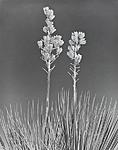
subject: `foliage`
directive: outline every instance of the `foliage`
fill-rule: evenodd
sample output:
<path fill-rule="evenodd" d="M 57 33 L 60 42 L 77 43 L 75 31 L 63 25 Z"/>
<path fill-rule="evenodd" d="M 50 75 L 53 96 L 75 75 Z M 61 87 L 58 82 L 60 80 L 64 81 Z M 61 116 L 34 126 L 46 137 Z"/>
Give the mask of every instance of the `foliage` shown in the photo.
<path fill-rule="evenodd" d="M 17 103 L 14 107 L 10 105 L 10 110 L 6 109 L 7 116 L 5 118 L 5 114 L 1 109 L 1 119 L 0 121 L 9 150 L 73 150 L 74 144 L 74 138 L 73 138 L 75 130 L 74 129 L 74 123 L 78 124 L 77 125 L 75 146 L 76 150 L 113 150 L 117 150 L 118 146 L 118 115 L 116 110 L 117 106 L 117 101 L 113 105 L 113 101 L 109 101 L 103 96 L 100 106 L 99 104 L 95 105 L 96 101 L 96 97 L 93 98 L 92 103 L 90 101 L 92 97 L 91 97 L 89 92 L 80 95 L 77 106 L 74 109 L 76 109 L 76 116 L 77 120 L 74 122 L 74 116 L 73 104 L 71 100 L 68 92 L 62 91 L 58 98 L 56 105 L 52 104 L 51 110 L 50 114 L 46 123 L 44 122 L 45 118 L 43 112 L 43 107 L 39 108 L 39 101 L 36 106 L 33 100 L 31 104 L 28 101 L 27 114 L 23 113 L 23 109 L 21 105 L 18 107 Z"/>
<path fill-rule="evenodd" d="M 0 150 L 5 150 L 5 145 L 3 141 L 1 135 L 0 137 Z"/>

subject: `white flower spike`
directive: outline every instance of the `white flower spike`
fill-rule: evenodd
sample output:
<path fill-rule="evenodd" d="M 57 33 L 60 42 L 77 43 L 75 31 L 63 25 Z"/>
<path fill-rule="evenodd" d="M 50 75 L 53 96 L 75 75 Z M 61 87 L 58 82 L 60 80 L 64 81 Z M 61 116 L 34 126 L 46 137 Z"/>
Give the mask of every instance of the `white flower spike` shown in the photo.
<path fill-rule="evenodd" d="M 75 135 L 77 129 L 76 122 L 77 118 L 76 120 L 76 110 L 74 110 L 75 106 L 76 108 L 77 96 L 77 80 L 78 82 L 79 78 L 77 78 L 78 73 L 80 70 L 79 71 L 80 67 L 79 65 L 80 63 L 82 58 L 82 54 L 81 56 L 78 52 L 81 46 L 82 45 L 86 44 L 85 35 L 85 33 L 81 32 L 76 32 L 78 31 L 74 32 L 73 32 L 71 36 L 71 40 L 70 38 L 69 43 L 70 45 L 68 47 L 69 52 L 68 50 L 67 54 L 69 57 L 73 62 L 72 64 L 71 62 L 70 71 L 73 73 L 68 72 L 68 74 L 72 77 L 73 81 L 73 94 L 74 106 L 73 104 L 74 116 L 75 120 L 73 121 L 75 121 L 74 125 L 75 123 L 74 130 L 75 128 L 74 136 L 74 140 L 75 142 L 76 137 L 76 133 Z M 74 149 L 74 150 L 76 149 L 75 144 L 74 142 Z"/>
<path fill-rule="evenodd" d="M 46 116 L 48 116 L 49 103 L 50 87 L 50 78 L 51 72 L 54 68 L 56 66 L 52 66 L 51 68 L 52 63 L 58 58 L 62 51 L 62 47 L 61 47 L 64 43 L 63 39 L 62 41 L 62 36 L 58 35 L 53 36 L 52 34 L 56 31 L 55 26 L 54 28 L 54 24 L 52 20 L 55 18 L 54 11 L 50 9 L 48 8 L 50 7 L 46 7 L 44 8 L 43 9 L 44 13 L 46 16 L 46 21 L 45 19 L 46 24 L 47 25 L 43 27 L 43 31 L 48 35 L 44 36 L 43 35 L 43 39 L 37 42 L 38 45 L 41 50 L 42 58 L 42 60 L 46 62 L 47 70 L 43 68 L 46 73 L 48 74 L 47 81 L 47 93 L 46 102 L 47 100 Z M 46 118 L 47 120 L 47 117 Z"/>
<path fill-rule="evenodd" d="M 71 38 L 69 41 L 70 46 L 68 46 L 69 53 L 68 51 L 67 54 L 72 60 L 73 60 L 77 59 L 76 55 L 77 57 L 77 52 L 78 52 L 81 46 L 82 45 L 86 44 L 85 33 L 81 32 L 78 32 L 76 31 L 72 33 Z M 76 61 L 77 64 L 75 65 L 79 65 L 79 64 L 81 60 L 80 58 L 80 61 Z"/>

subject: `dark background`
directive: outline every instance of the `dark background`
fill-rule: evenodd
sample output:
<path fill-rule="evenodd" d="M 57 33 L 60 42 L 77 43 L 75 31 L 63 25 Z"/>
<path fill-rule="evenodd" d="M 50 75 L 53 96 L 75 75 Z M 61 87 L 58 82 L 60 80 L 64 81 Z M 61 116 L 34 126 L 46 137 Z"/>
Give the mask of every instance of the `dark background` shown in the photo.
<path fill-rule="evenodd" d="M 48 6 L 53 9 L 56 16 L 54 20 L 55 26 L 57 30 L 55 34 L 61 34 L 65 43 L 63 47 L 63 52 L 60 56 L 55 62 L 56 67 L 51 75 L 51 101 L 57 100 L 57 94 L 61 91 L 62 87 L 66 90 L 72 91 L 72 80 L 68 74 L 70 60 L 66 54 L 67 51 L 68 41 L 72 32 L 75 31 L 81 31 L 86 33 L 87 44 L 82 47 L 80 51 L 83 57 L 81 64 L 81 71 L 79 75 L 80 79 L 78 86 L 78 94 L 82 91 L 89 90 L 94 97 L 95 93 L 100 100 L 104 95 L 117 101 L 118 95 L 118 0 L 60 0 L 56 1 L 52 0 L 44 1 L 46 0 L 1 0 L 0 3 L 0 104 L 4 104 L 8 105 L 11 103 L 20 103 L 25 104 L 29 100 L 35 100 L 39 99 L 41 102 L 45 103 L 46 90 L 46 73 L 42 69 L 42 67 L 45 67 L 45 63 L 40 59 L 41 55 L 37 43 L 38 40 L 42 39 L 43 35 L 45 35 L 42 30 L 42 29 L 45 24 L 45 16 L 43 12 L 43 7 Z M 72 92 L 69 93 L 72 95 Z"/>

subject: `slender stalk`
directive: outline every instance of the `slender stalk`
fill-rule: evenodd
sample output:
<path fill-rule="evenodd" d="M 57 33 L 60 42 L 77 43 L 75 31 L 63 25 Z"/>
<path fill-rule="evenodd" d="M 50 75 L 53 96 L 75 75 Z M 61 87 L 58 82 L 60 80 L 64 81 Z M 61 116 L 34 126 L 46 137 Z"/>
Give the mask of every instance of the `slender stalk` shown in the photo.
<path fill-rule="evenodd" d="M 49 109 L 49 105 L 50 91 L 50 78 L 51 74 L 50 67 L 50 59 L 47 65 L 48 69 L 47 83 L 47 91 L 46 104 L 47 102 L 46 107 L 46 120 L 48 115 Z"/>
<path fill-rule="evenodd" d="M 48 62 L 47 62 L 48 75 L 47 75 L 46 120 L 47 120 L 48 114 L 49 113 L 49 99 L 50 99 L 50 76 L 51 76 L 51 62 L 49 58 Z M 50 32 L 48 31 L 48 35 L 51 38 L 51 35 Z M 50 53 L 50 52 L 49 53 Z M 51 55 L 51 54 L 50 54 Z"/>
<path fill-rule="evenodd" d="M 76 105 L 76 101 L 77 97 L 76 92 L 76 63 L 74 63 L 74 70 L 73 83 L 73 90 L 74 94 L 73 92 L 74 96 L 74 106 L 77 106 Z M 75 108 L 76 107 L 74 107 L 74 108 Z"/>
<path fill-rule="evenodd" d="M 76 106 L 77 97 L 76 88 L 76 64 L 74 61 L 74 68 L 73 81 L 73 92 L 74 96 L 73 94 L 74 100 L 74 109 L 73 107 L 74 113 L 74 120 L 75 118 L 74 123 L 74 150 L 75 150 L 76 146 L 76 108 L 75 110 Z M 76 53 L 75 54 L 76 56 Z"/>

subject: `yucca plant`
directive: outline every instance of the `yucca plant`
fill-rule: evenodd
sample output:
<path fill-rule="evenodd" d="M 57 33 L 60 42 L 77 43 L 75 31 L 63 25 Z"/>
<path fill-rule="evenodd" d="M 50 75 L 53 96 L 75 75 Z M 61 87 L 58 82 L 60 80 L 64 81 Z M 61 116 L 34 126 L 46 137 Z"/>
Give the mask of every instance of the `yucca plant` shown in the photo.
<path fill-rule="evenodd" d="M 78 80 L 77 76 L 80 66 L 79 66 L 82 56 L 76 53 L 80 50 L 80 46 L 86 43 L 85 34 L 81 32 L 76 32 L 72 33 L 71 40 L 68 42 L 70 43 L 68 55 L 74 62 L 70 68 L 73 73 L 74 74 L 70 74 L 73 79 L 73 98 L 74 99 L 70 98 L 69 92 L 62 91 L 60 95 L 59 93 L 57 102 L 55 101 L 56 106 L 52 103 L 50 114 L 49 111 L 49 104 L 50 82 L 50 73 L 55 68 L 50 66 L 59 56 L 62 51 L 63 40 L 61 40 L 61 36 L 52 36 L 56 29 L 54 28 L 52 20 L 54 19 L 53 10 L 50 10 L 49 7 L 45 7 L 44 12 L 47 18 L 46 19 L 47 26 L 44 27 L 43 30 L 48 35 L 43 37 L 44 40 L 38 41 L 38 45 L 41 50 L 41 54 L 43 55 L 42 59 L 46 62 L 47 70 L 44 69 L 48 75 L 47 97 L 46 101 L 48 104 L 46 107 L 46 116 L 43 112 L 43 106 L 39 107 L 39 100 L 36 106 L 33 100 L 32 103 L 28 102 L 27 110 L 26 114 L 23 110 L 22 105 L 18 106 L 18 104 L 13 106 L 10 104 L 9 110 L 6 106 L 4 110 L 0 110 L 0 124 L 2 128 L 6 142 L 8 146 L 8 149 L 6 149 L 2 138 L 0 138 L 0 150 L 63 150 L 118 150 L 118 121 L 117 104 L 116 100 L 112 107 L 112 99 L 108 102 L 107 98 L 103 97 L 99 106 L 98 102 L 95 106 L 96 97 L 93 98 L 91 106 L 90 103 L 91 97 L 90 92 L 84 93 L 86 94 L 81 93 L 81 95 L 77 97 L 77 86 L 76 84 Z M 56 54 L 53 54 L 53 50 L 56 50 Z"/>
<path fill-rule="evenodd" d="M 82 54 L 81 56 L 78 52 L 80 49 L 81 45 L 82 45 L 86 44 L 85 35 L 85 33 L 81 32 L 76 32 L 78 31 L 74 32 L 73 32 L 71 36 L 71 40 L 70 38 L 69 43 L 70 45 L 68 47 L 69 52 L 68 50 L 67 54 L 72 61 L 73 61 L 70 66 L 70 71 L 73 73 L 68 72 L 71 77 L 72 77 L 73 81 L 73 94 L 74 106 L 74 110 L 73 108 L 74 112 L 75 129 L 74 136 L 74 141 L 76 144 L 76 132 L 77 128 L 76 119 L 77 121 L 76 116 L 76 109 L 77 93 L 77 81 L 79 80 L 78 75 L 78 74 L 80 70 L 80 62 L 82 58 Z M 75 143 L 74 146 L 74 150 L 76 149 L 75 147 Z"/>
<path fill-rule="evenodd" d="M 77 90 L 76 92 L 77 85 L 78 79 L 79 81 L 78 75 L 77 77 L 79 70 L 80 72 L 80 64 L 82 57 L 83 56 L 79 54 L 79 52 L 81 45 L 82 45 L 86 44 L 85 35 L 85 33 L 81 32 L 76 32 L 78 31 L 74 32 L 73 32 L 71 36 L 71 40 L 70 38 L 69 43 L 70 45 L 68 47 L 69 52 L 68 50 L 67 54 L 69 57 L 69 58 L 74 62 L 70 63 L 70 70 L 72 73 L 72 74 L 69 72 L 68 72 L 71 77 L 72 77 L 73 81 L 73 93 L 74 105 L 76 105 L 77 95 Z"/>
<path fill-rule="evenodd" d="M 44 32 L 48 34 L 45 36 L 43 36 L 43 39 L 37 42 L 40 49 L 41 49 L 42 59 L 42 60 L 46 62 L 47 70 L 43 68 L 47 74 L 47 96 L 46 101 L 47 105 L 46 110 L 46 116 L 48 116 L 49 101 L 50 93 L 50 78 L 51 72 L 54 68 L 56 66 L 51 67 L 52 63 L 57 59 L 62 51 L 62 50 L 61 46 L 65 43 L 64 42 L 61 38 L 63 37 L 59 35 L 52 36 L 54 35 L 52 35 L 56 30 L 53 24 L 53 21 L 52 21 L 55 17 L 53 10 L 49 9 L 49 7 L 44 7 L 46 8 L 43 8 L 45 16 L 46 14 L 46 19 L 45 21 L 47 25 L 48 26 L 44 26 L 43 29 Z M 57 53 L 55 54 L 54 55 L 54 50 Z"/>

